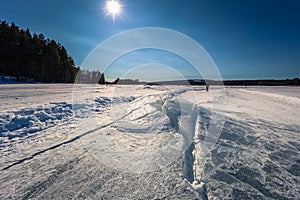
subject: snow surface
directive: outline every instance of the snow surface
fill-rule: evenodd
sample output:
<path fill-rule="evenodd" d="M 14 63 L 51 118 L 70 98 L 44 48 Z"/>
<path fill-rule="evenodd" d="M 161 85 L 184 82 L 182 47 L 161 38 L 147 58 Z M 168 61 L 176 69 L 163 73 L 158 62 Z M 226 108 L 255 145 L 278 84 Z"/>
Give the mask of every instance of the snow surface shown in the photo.
<path fill-rule="evenodd" d="M 225 108 L 222 104 L 224 98 L 221 87 L 210 87 L 213 92 L 207 93 L 203 86 L 118 86 L 47 84 L 0 85 L 0 171 L 0 199 L 20 198 L 53 199 L 79 198 L 106 199 L 285 199 L 300 199 L 300 163 L 300 87 L 230 87 L 225 89 L 227 103 Z M 207 139 L 210 128 L 215 121 L 222 125 L 221 134 L 214 133 Z M 217 139 L 216 145 L 210 144 L 211 151 L 203 153 L 205 141 L 213 141 Z M 225 116 L 226 122 L 222 123 Z"/>

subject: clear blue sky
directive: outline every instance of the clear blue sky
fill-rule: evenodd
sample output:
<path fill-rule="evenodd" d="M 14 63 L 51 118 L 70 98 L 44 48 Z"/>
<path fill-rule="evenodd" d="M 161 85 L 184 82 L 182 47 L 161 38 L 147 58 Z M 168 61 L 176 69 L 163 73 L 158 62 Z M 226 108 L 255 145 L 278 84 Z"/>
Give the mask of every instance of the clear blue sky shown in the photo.
<path fill-rule="evenodd" d="M 0 20 L 13 21 L 22 28 L 29 28 L 31 32 L 42 33 L 49 38 L 54 39 L 64 45 L 79 66 L 92 49 L 109 37 L 117 33 L 134 28 L 145 27 L 162 27 L 172 29 L 183 33 L 193 38 L 203 46 L 216 63 L 224 79 L 286 78 L 300 77 L 300 0 L 217 0 L 193 0 L 119 0 L 124 5 L 122 15 L 114 21 L 108 15 L 107 17 L 103 9 L 105 1 L 99 0 L 10 0 L 1 2 L 0 11 Z M 192 77 L 192 70 L 188 76 Z"/>

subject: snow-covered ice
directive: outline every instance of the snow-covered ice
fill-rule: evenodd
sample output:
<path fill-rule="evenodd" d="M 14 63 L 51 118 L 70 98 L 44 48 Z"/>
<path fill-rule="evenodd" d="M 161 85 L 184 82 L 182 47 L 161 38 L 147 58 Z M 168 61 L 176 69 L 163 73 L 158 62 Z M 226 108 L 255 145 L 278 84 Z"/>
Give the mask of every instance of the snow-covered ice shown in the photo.
<path fill-rule="evenodd" d="M 57 199 L 75 198 L 110 199 L 283 199 L 300 199 L 300 155 L 300 87 L 231 87 L 225 88 L 226 97 L 220 95 L 221 87 L 210 87 L 213 92 L 207 93 L 203 86 L 126 86 L 116 85 L 104 86 L 94 85 L 36 84 L 0 85 L 0 155 L 0 199 L 16 198 Z M 223 126 L 219 135 L 213 132 L 207 136 L 208 131 L 219 130 L 210 128 L 214 122 L 219 122 Z M 208 144 L 211 149 L 204 152 L 204 147 Z M 225 107 L 220 104 L 225 98 L 227 103 Z"/>

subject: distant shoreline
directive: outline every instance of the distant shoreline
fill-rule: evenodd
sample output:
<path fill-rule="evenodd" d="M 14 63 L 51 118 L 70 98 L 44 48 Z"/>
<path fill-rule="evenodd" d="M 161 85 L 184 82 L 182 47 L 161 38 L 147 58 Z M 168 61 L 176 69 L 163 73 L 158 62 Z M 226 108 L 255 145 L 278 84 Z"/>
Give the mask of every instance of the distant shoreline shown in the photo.
<path fill-rule="evenodd" d="M 208 80 L 190 79 L 192 80 L 183 80 L 161 81 L 138 81 L 130 79 L 122 79 L 121 78 L 117 85 L 207 85 L 205 84 L 212 85 L 237 86 L 241 86 L 245 87 L 250 86 L 300 86 L 300 80 L 299 78 L 295 78 L 293 79 L 268 79 L 246 80 L 226 80 L 222 81 Z M 66 83 L 44 82 L 36 82 L 30 79 L 23 78 L 21 79 L 16 79 L 16 77 L 0 76 L 0 84 L 75 84 L 73 83 Z M 96 83 L 79 83 L 82 84 L 98 84 Z"/>
<path fill-rule="evenodd" d="M 283 79 L 279 80 L 271 79 L 267 79 L 247 80 L 223 80 L 225 81 L 205 80 L 194 79 L 188 80 L 180 80 L 166 81 L 138 82 L 134 82 L 134 81 L 130 79 L 124 80 L 121 79 L 118 84 L 129 85 L 135 84 L 156 85 L 208 85 L 215 85 L 236 86 L 245 86 L 243 87 L 252 86 L 300 86 L 300 80 L 299 78 L 296 78 L 292 79 Z"/>

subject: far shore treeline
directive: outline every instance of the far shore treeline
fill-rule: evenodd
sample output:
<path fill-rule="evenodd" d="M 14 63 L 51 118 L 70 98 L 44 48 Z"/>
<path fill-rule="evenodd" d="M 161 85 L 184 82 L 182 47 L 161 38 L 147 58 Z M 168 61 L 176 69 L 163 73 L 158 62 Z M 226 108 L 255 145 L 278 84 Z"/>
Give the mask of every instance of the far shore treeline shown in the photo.
<path fill-rule="evenodd" d="M 46 39 L 42 33 L 38 35 L 34 32 L 33 36 L 28 29 L 25 30 L 21 29 L 13 23 L 9 24 L 5 21 L 1 21 L 0 28 L 0 74 L 24 79 L 30 79 L 41 82 L 74 82 L 76 75 L 78 69 L 74 67 L 75 65 L 74 61 L 71 56 L 69 56 L 65 48 L 54 40 Z"/>
<path fill-rule="evenodd" d="M 144 82 L 137 80 L 125 79 L 121 80 L 117 79 L 113 82 L 109 82 L 105 81 L 104 74 L 98 71 L 83 70 L 76 66 L 74 60 L 67 52 L 64 46 L 54 40 L 51 40 L 47 38 L 42 34 L 31 33 L 29 29 L 21 29 L 13 22 L 9 24 L 5 21 L 0 21 L 0 79 L 3 77 L 11 77 L 16 81 L 34 83 L 34 82 L 55 83 L 81 83 L 92 84 L 96 83 L 103 84 L 126 84 L 130 85 L 135 84 L 145 84 L 154 85 L 158 84 L 175 85 L 183 85 L 187 84 L 192 85 L 203 85 L 207 84 L 212 85 L 218 85 L 222 84 L 227 85 L 241 85 L 245 86 L 260 85 L 300 85 L 300 81 L 299 78 L 280 80 L 228 80 L 224 81 L 198 80 L 188 80 L 152 82 Z"/>
<path fill-rule="evenodd" d="M 74 83 L 77 76 L 80 77 L 80 80 L 85 83 L 97 83 L 101 77 L 101 73 L 97 71 L 82 70 L 78 67 L 76 67 L 73 59 L 67 52 L 64 46 L 54 40 L 51 40 L 47 38 L 42 34 L 31 33 L 28 28 L 25 30 L 21 29 L 13 22 L 9 24 L 5 21 L 0 21 L 0 75 L 12 77 L 17 81 L 24 82 L 35 82 L 58 83 Z"/>

